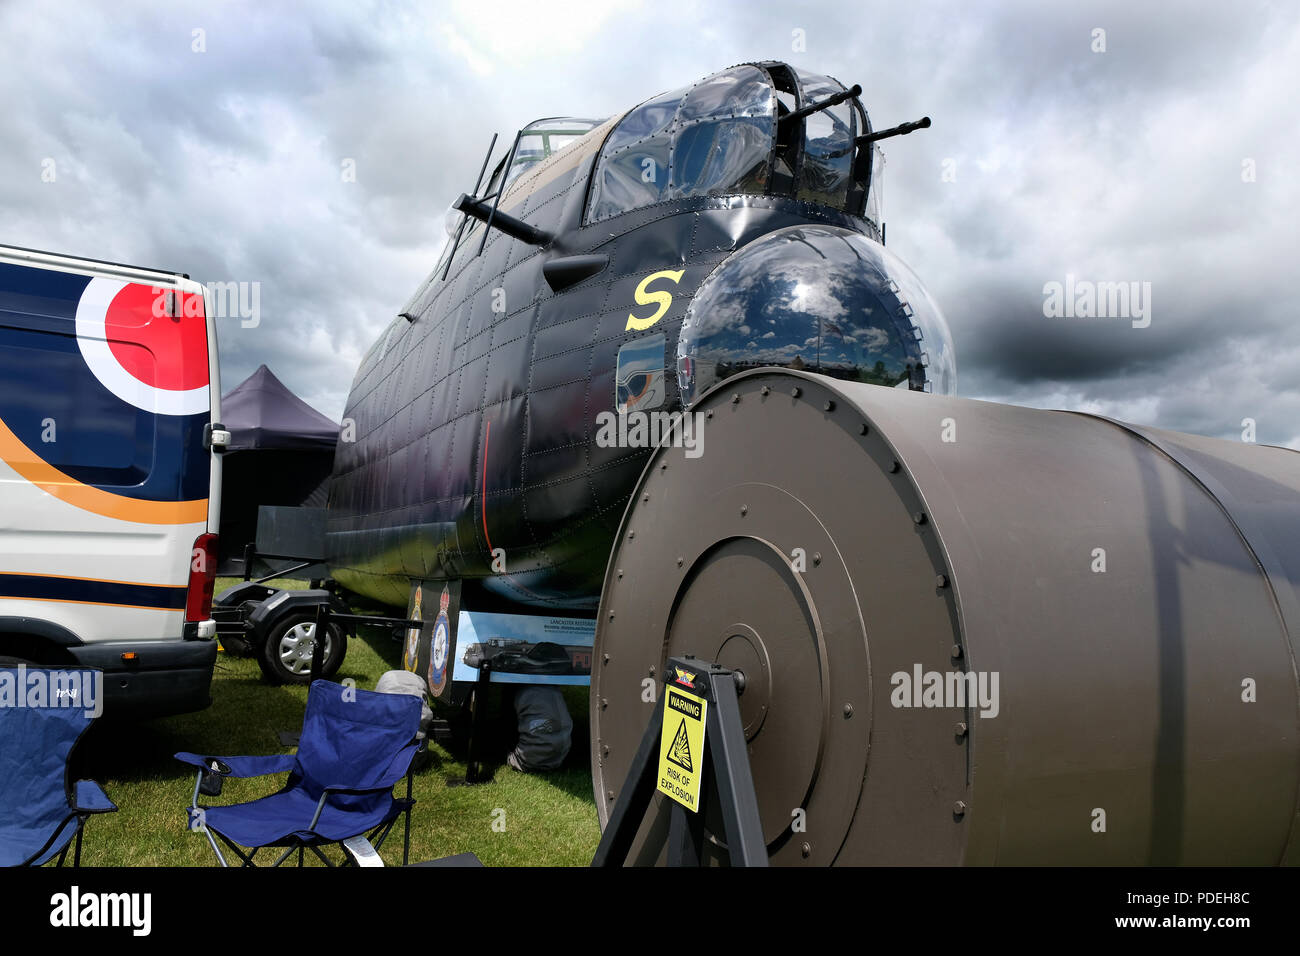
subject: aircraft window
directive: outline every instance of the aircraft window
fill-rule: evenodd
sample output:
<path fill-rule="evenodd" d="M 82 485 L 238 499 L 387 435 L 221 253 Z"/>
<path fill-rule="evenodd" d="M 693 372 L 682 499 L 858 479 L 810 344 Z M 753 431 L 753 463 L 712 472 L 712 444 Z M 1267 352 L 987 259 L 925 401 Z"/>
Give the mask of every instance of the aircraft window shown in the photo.
<path fill-rule="evenodd" d="M 600 207 L 609 210 L 606 215 L 650 205 L 670 197 L 669 170 L 671 139 L 666 133 L 640 143 L 636 146 L 616 153 L 602 162 Z"/>
<path fill-rule="evenodd" d="M 673 158 L 672 183 L 675 187 L 681 184 L 679 195 L 696 194 L 724 190 L 762 194 L 766 189 L 771 145 L 772 125 L 770 118 L 765 122 L 761 119 L 706 122 L 687 127 L 677 136 Z"/>
<path fill-rule="evenodd" d="M 545 159 L 581 138 L 604 121 L 572 118 L 555 118 L 535 121 L 524 128 L 520 135 L 519 142 L 506 182 L 507 186 L 525 170 L 532 165 Z"/>
<path fill-rule="evenodd" d="M 505 181 L 507 187 L 522 173 L 533 165 L 544 160 L 582 138 L 605 121 L 574 118 L 554 118 L 535 121 L 521 131 L 518 145 Z M 480 196 L 492 197 L 499 187 L 505 162 L 504 156 L 495 167 L 486 187 L 481 190 Z M 476 222 L 468 227 L 471 231 L 478 226 Z"/>
<path fill-rule="evenodd" d="M 769 115 L 772 111 L 773 90 L 766 74 L 755 67 L 745 66 L 731 69 L 705 79 L 687 92 L 678 115 L 678 122 L 685 122 L 706 117 L 727 116 L 756 116 Z"/>
<path fill-rule="evenodd" d="M 615 400 L 619 414 L 650 409 L 661 406 L 665 399 L 665 352 L 666 338 L 661 332 L 633 340 L 621 347 L 617 356 L 615 382 L 616 388 Z"/>
<path fill-rule="evenodd" d="M 846 102 L 807 117 L 805 121 L 804 154 L 796 198 L 844 209 L 848 197 L 854 148 L 854 139 L 858 134 L 857 113 L 850 103 Z M 831 78 L 797 72 L 803 104 L 815 103 L 841 91 L 842 86 Z"/>
<path fill-rule="evenodd" d="M 595 175 L 587 221 L 596 221 L 661 201 L 688 196 L 736 192 L 765 193 L 775 130 L 775 95 L 764 71 L 746 65 L 718 74 L 687 90 L 660 95 L 629 112 L 606 140 Z"/>
<path fill-rule="evenodd" d="M 877 146 L 858 157 L 855 138 L 870 127 L 859 102 L 851 100 L 809 114 L 795 126 L 777 127 L 777 115 L 820 102 L 844 90 L 844 86 L 832 78 L 782 67 L 767 71 L 751 66 L 741 66 L 716 74 L 691 87 L 659 95 L 628 112 L 606 138 L 593 177 L 586 222 L 598 221 L 652 204 L 688 196 L 742 193 L 788 195 L 880 222 L 880 179 L 884 159 Z"/>
<path fill-rule="evenodd" d="M 677 90 L 653 99 L 632 110 L 619 124 L 610 135 L 604 147 L 607 152 L 613 152 L 623 147 L 648 138 L 666 129 L 673 121 L 686 90 Z"/>
<path fill-rule="evenodd" d="M 884 155 L 880 148 L 873 144 L 874 151 L 870 187 L 868 191 L 864 213 L 865 217 L 874 223 L 879 224 L 883 222 L 883 199 L 884 177 L 886 163 Z"/>
<path fill-rule="evenodd" d="M 521 174 L 529 168 L 580 140 L 606 121 L 568 117 L 537 120 L 522 129 L 512 160 L 508 153 L 498 161 L 486 185 L 477 195 L 490 203 L 495 200 L 506 172 L 506 162 L 510 158 L 510 169 L 504 178 L 506 189 Z M 444 222 L 448 237 L 432 276 L 442 276 L 451 255 L 464 247 L 469 240 L 479 241 L 476 235 L 483 225 L 478 219 L 449 209 Z M 422 294 L 422 289 L 408 303 L 402 312 L 406 313 Z"/>

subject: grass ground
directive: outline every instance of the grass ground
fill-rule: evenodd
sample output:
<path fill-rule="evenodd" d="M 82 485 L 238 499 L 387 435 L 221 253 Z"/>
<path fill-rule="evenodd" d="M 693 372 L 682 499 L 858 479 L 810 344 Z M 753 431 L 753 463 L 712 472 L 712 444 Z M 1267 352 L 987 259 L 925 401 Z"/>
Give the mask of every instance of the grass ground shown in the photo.
<path fill-rule="evenodd" d="M 217 863 L 204 836 L 187 831 L 185 809 L 193 792 L 194 773 L 171 757 L 178 750 L 219 755 L 261 755 L 293 752 L 280 744 L 279 733 L 300 731 L 308 688 L 269 685 L 254 660 L 221 653 L 218 658 L 212 686 L 213 705 L 203 712 L 136 724 L 98 723 L 81 743 L 75 758 L 79 775 L 98 780 L 121 810 L 89 820 L 83 852 L 83 866 L 208 866 Z M 431 765 L 416 774 L 411 832 L 411 862 L 471 851 L 487 865 L 585 865 L 591 859 L 599 838 L 586 743 L 586 691 L 579 693 L 565 693 L 576 724 L 573 751 L 562 770 L 546 774 L 521 774 L 500 763 L 491 782 L 473 786 L 448 787 L 448 780 L 465 777 L 463 757 L 433 744 Z M 352 677 L 360 688 L 372 688 L 382 672 L 400 667 L 401 645 L 380 629 L 364 629 L 361 638 L 349 641 L 347 657 L 336 679 Z M 227 779 L 222 797 L 202 799 L 214 804 L 254 799 L 280 789 L 285 775 L 245 780 Z M 401 824 L 390 835 L 382 854 L 389 864 L 401 863 Z M 218 591 L 233 582 L 219 580 Z"/>

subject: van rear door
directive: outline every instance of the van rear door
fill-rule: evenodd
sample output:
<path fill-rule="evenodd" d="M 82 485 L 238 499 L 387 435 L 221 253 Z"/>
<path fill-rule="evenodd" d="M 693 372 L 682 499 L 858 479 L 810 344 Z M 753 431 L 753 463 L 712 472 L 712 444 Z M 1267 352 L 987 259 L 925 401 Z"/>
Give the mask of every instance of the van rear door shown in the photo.
<path fill-rule="evenodd" d="M 126 675 L 108 685 L 139 699 L 168 672 L 198 668 L 204 706 L 215 648 L 182 648 L 185 639 L 211 644 L 210 595 L 219 513 L 220 469 L 205 440 L 212 422 L 219 421 L 219 386 L 215 331 L 203 286 L 181 275 L 0 247 L 0 657 L 15 618 L 42 621 L 77 660 Z"/>

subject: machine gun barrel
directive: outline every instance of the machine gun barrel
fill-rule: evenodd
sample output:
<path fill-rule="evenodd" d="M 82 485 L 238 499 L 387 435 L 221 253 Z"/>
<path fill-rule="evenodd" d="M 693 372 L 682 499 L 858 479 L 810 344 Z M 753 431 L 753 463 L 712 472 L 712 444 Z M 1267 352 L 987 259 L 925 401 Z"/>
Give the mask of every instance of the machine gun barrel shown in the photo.
<path fill-rule="evenodd" d="M 780 124 L 789 123 L 824 110 L 857 96 L 862 92 L 860 85 L 856 84 L 854 86 L 817 102 L 788 113 L 780 119 Z"/>
<path fill-rule="evenodd" d="M 550 242 L 552 238 L 550 234 L 503 212 L 478 199 L 462 194 L 453 205 L 454 208 L 490 225 L 508 235 L 523 242 L 534 245 L 544 245 Z"/>
<path fill-rule="evenodd" d="M 915 121 L 907 122 L 888 129 L 873 131 L 856 138 L 855 143 L 860 147 L 884 139 L 908 134 L 919 129 L 929 128 L 932 120 L 927 116 Z"/>

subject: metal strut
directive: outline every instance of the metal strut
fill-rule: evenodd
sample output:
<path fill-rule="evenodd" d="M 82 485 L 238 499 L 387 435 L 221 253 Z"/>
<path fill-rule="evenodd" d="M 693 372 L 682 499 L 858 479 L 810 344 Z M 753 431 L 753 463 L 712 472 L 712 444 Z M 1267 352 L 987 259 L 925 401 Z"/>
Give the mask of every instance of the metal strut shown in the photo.
<path fill-rule="evenodd" d="M 743 675 L 713 663 L 688 657 L 668 659 L 663 687 L 591 864 L 595 867 L 624 865 L 657 789 L 662 739 L 663 715 L 668 690 L 681 682 L 669 677 L 684 672 L 694 675 L 686 686 L 693 695 L 707 701 L 699 808 L 694 813 L 676 801 L 670 801 L 671 813 L 666 847 L 668 866 L 700 866 L 702 859 L 708 779 L 715 781 L 726 851 L 731 865 L 766 867 L 769 862 L 761 824 L 738 700 L 737 686 Z"/>

